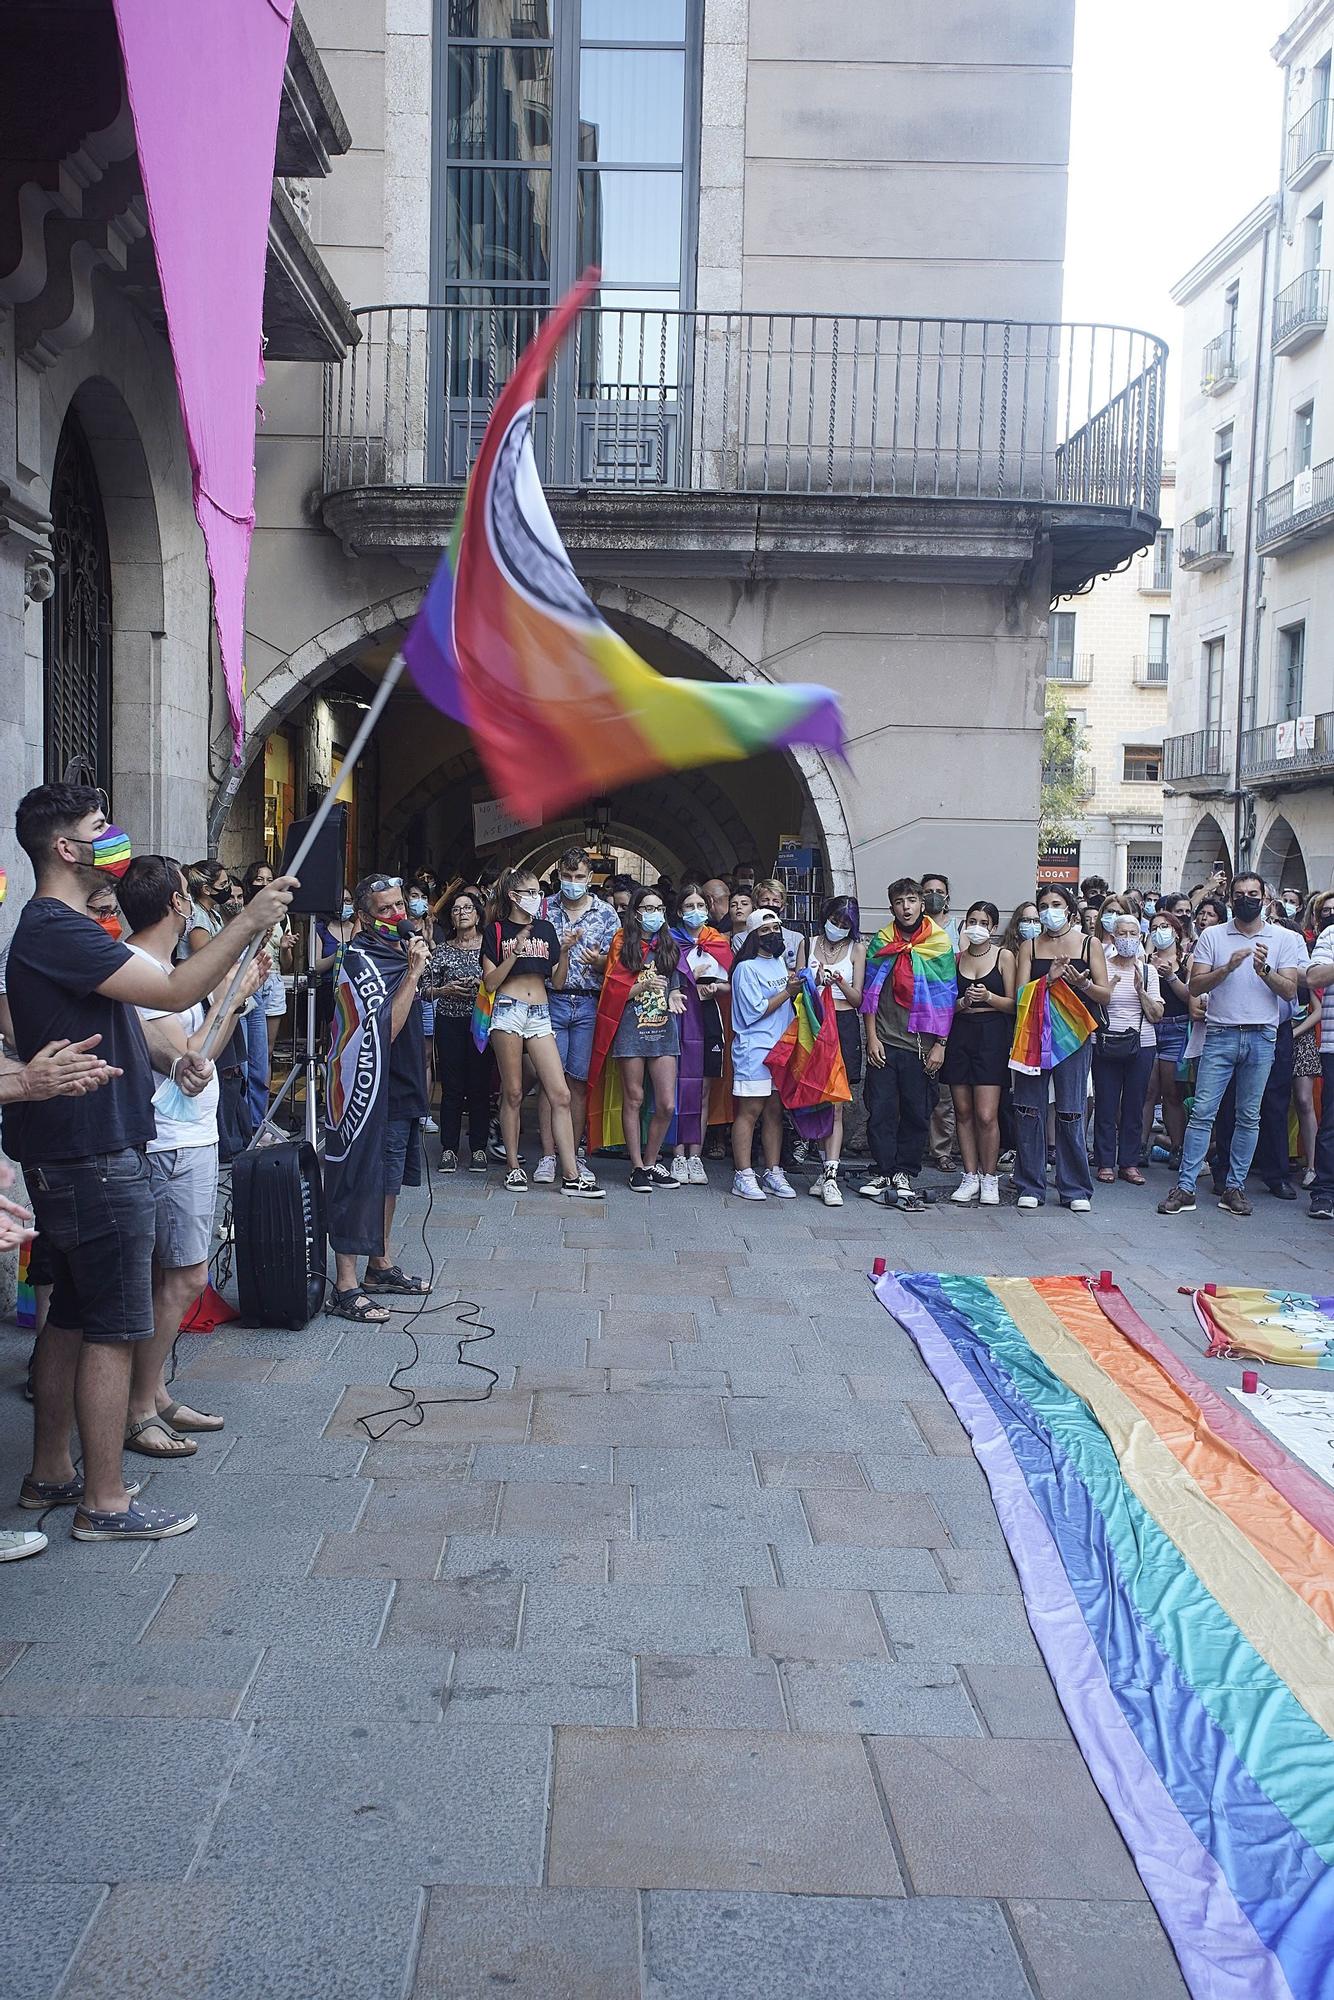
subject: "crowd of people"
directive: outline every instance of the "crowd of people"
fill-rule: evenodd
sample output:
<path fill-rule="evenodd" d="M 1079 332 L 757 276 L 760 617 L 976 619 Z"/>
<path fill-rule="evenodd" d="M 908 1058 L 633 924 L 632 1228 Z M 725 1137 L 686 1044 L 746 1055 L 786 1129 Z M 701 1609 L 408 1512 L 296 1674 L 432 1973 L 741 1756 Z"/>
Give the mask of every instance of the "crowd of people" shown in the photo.
<path fill-rule="evenodd" d="M 750 867 L 681 882 L 596 879 L 586 850 L 568 847 L 546 883 L 520 865 L 484 882 L 370 875 L 319 925 L 312 964 L 325 1065 L 325 1185 L 336 1272 L 330 1310 L 359 1324 L 384 1324 L 387 1295 L 422 1300 L 430 1286 L 392 1260 L 398 1194 L 421 1181 L 430 1142 L 444 1173 L 503 1171 L 506 1190 L 550 1186 L 579 1201 L 606 1198 L 592 1161 L 622 1151 L 630 1192 L 655 1198 L 709 1182 L 707 1160 L 731 1157 L 730 1193 L 742 1201 L 796 1198 L 784 1161 L 810 1167 L 809 1194 L 831 1208 L 843 1204 L 849 1124 L 860 1094 L 871 1166 L 854 1177 L 858 1195 L 911 1215 L 938 1198 L 921 1180 L 925 1159 L 961 1169 L 948 1202 L 999 1207 L 1006 1172 L 1020 1207 L 1089 1211 L 1099 1182 L 1146 1186 L 1151 1168 L 1166 1168 L 1159 1213 L 1190 1211 L 1207 1166 L 1222 1210 L 1247 1217 L 1251 1172 L 1280 1201 L 1306 1190 L 1316 1220 L 1334 1220 L 1334 888 L 1305 898 L 1244 871 L 1165 896 L 1045 883 L 1007 917 L 986 897 L 952 909 L 949 879 L 934 871 L 888 885 L 889 922 L 867 934 L 855 898 L 831 896 L 808 927 L 789 922 L 783 883 Z M 50 784 L 20 801 L 15 830 L 37 881 L 0 964 L 0 1089 L 6 1153 L 22 1167 L 29 1206 L 0 1194 L 0 1250 L 27 1243 L 40 1323 L 30 1370 L 35 1446 L 19 1504 L 44 1516 L 68 1507 L 76 1540 L 161 1539 L 189 1531 L 197 1515 L 140 1502 L 122 1457 L 185 1458 L 223 1419 L 173 1398 L 167 1357 L 205 1283 L 217 1224 L 219 1168 L 266 1119 L 274 1047 L 301 947 L 287 920 L 293 886 L 259 863 L 237 878 L 219 864 L 134 855 L 95 789 Z M 779 1084 L 798 999 L 824 1050 L 828 1103 L 788 1103 Z M 3 1532 L 0 1561 L 39 1551 L 41 1531 Z"/>

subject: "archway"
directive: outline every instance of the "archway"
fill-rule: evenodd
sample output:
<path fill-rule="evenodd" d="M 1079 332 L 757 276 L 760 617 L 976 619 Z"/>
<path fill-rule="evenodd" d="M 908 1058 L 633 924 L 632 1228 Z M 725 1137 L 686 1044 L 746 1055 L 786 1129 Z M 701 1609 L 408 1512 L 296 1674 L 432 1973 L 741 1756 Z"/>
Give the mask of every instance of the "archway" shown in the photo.
<path fill-rule="evenodd" d="M 1266 883 L 1278 888 L 1292 886 L 1306 895 L 1308 887 L 1307 867 L 1300 843 L 1288 820 L 1279 812 L 1270 824 L 1260 848 L 1257 866 Z"/>
<path fill-rule="evenodd" d="M 1190 889 L 1199 883 L 1207 880 L 1214 868 L 1220 865 L 1229 870 L 1231 866 L 1229 847 L 1221 826 L 1212 813 L 1205 813 L 1193 830 L 1186 851 L 1183 872 L 1183 888 Z"/>

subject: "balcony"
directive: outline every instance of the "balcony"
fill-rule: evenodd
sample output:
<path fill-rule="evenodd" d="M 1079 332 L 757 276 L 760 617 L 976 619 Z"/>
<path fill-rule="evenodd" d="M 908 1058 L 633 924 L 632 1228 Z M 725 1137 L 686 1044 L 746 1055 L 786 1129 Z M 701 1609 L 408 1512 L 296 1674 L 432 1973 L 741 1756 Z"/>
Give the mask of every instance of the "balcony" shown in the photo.
<path fill-rule="evenodd" d="M 1203 351 L 1201 371 L 1201 388 L 1203 395 L 1214 396 L 1220 394 L 1233 385 L 1237 379 L 1235 331 L 1229 330 L 1207 343 Z"/>
<path fill-rule="evenodd" d="M 1309 183 L 1331 158 L 1331 134 L 1330 101 L 1322 97 L 1289 129 L 1286 152 L 1286 178 L 1289 189 L 1300 189 Z"/>
<path fill-rule="evenodd" d="M 1231 510 L 1205 509 L 1185 523 L 1180 530 L 1178 538 L 1180 567 L 1187 570 L 1205 571 L 1223 566 L 1232 556 Z"/>
<path fill-rule="evenodd" d="M 1088 685 L 1093 679 L 1094 656 L 1091 652 L 1049 659 L 1048 680 L 1064 685 Z"/>
<path fill-rule="evenodd" d="M 1297 547 L 1329 531 L 1334 525 L 1334 459 L 1299 472 L 1293 480 L 1263 497 L 1258 504 L 1258 548 L 1266 554 Z"/>
<path fill-rule="evenodd" d="M 1069 786 L 1075 798 L 1084 802 L 1096 794 L 1096 770 L 1093 764 L 1080 754 L 1042 765 L 1042 781 L 1045 786 Z"/>
<path fill-rule="evenodd" d="M 1329 271 L 1322 269 L 1312 269 L 1302 273 L 1296 280 L 1277 295 L 1274 305 L 1272 344 L 1274 353 L 1280 355 L 1295 352 L 1320 335 L 1327 324 L 1329 299 Z"/>
<path fill-rule="evenodd" d="M 1230 790 L 1232 759 L 1232 732 L 1219 727 L 1210 727 L 1198 731 L 1168 737 L 1163 741 L 1162 776 L 1164 785 L 1177 791 L 1196 794 L 1216 794 Z"/>
<path fill-rule="evenodd" d="M 533 413 L 534 447 L 541 476 L 571 551 L 614 555 L 620 574 L 679 568 L 711 574 L 956 575 L 963 560 L 979 578 L 1012 576 L 1051 538 L 1055 595 L 1073 590 L 1151 543 L 1157 527 L 1166 348 L 1153 337 L 1120 329 L 1028 323 L 774 313 L 688 312 L 594 305 L 582 316 Z M 326 370 L 322 516 L 350 553 L 390 553 L 426 568 L 446 539 L 495 399 L 542 315 L 536 307 L 374 306 L 359 313 L 363 336 L 351 359 Z"/>
<path fill-rule="evenodd" d="M 1169 664 L 1166 657 L 1144 656 L 1132 656 L 1132 678 L 1135 686 L 1147 688 L 1168 686 Z"/>
<path fill-rule="evenodd" d="M 1267 791 L 1325 784 L 1334 773 L 1334 711 L 1268 725 L 1244 732 L 1241 739 L 1240 782 Z"/>

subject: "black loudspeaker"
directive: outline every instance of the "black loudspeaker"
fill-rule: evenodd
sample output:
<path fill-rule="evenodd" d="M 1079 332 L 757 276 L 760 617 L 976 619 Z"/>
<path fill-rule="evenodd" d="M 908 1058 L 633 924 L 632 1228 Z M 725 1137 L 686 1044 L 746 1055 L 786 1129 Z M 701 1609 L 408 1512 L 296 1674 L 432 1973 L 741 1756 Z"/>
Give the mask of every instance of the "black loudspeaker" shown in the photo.
<path fill-rule="evenodd" d="M 286 1142 L 238 1154 L 232 1164 L 232 1193 L 238 1299 L 242 1317 L 247 1323 L 301 1330 L 322 1308 L 327 1284 L 325 1204 L 320 1165 L 314 1149 L 306 1142 Z"/>
<path fill-rule="evenodd" d="M 300 870 L 300 886 L 290 906 L 292 916 L 336 916 L 340 911 L 345 884 L 344 861 L 346 838 L 346 804 L 335 804 Z M 293 823 L 286 833 L 280 875 L 289 874 L 291 859 L 296 853 L 311 823 L 308 818 Z"/>

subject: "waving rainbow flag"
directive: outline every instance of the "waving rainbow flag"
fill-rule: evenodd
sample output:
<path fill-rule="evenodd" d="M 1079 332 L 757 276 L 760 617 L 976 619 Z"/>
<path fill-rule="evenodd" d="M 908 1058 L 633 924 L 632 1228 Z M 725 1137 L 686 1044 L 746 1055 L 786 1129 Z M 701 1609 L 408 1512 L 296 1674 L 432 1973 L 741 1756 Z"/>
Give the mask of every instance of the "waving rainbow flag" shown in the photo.
<path fill-rule="evenodd" d="M 1027 1614 L 1078 1746 L 1156 1906 L 1194 2000 L 1334 2000 L 1334 1494 L 1189 1370 L 1116 1290 L 1093 1289 L 1083 1278 L 1004 1279 L 897 1273 L 874 1282 L 880 1301 L 911 1337 L 970 1436 L 1019 1577 Z"/>
<path fill-rule="evenodd" d="M 865 982 L 861 1013 L 874 1016 L 886 978 L 892 978 L 893 999 L 907 1010 L 908 1032 L 944 1039 L 950 1032 L 957 996 L 956 957 L 948 933 L 926 916 L 912 940 L 902 938 L 893 923 L 877 932 L 868 945 Z"/>
<path fill-rule="evenodd" d="M 744 759 L 759 752 L 804 742 L 843 754 L 844 734 L 837 699 L 827 687 L 777 683 L 733 685 L 663 677 L 605 623 L 579 582 L 554 525 L 538 475 L 530 434 L 534 404 L 558 344 L 596 289 L 600 273 L 589 272 L 546 320 L 497 399 L 465 495 L 463 511 L 402 650 L 420 690 L 433 704 L 468 727 L 497 796 L 515 813 L 539 820 L 578 801 L 664 771 Z"/>
<path fill-rule="evenodd" d="M 850 1103 L 851 1097 L 837 1029 L 832 992 L 818 988 L 809 967 L 801 972 L 801 983 L 792 996 L 794 1019 L 765 1058 L 784 1108 L 795 1112 L 823 1104 Z"/>
<path fill-rule="evenodd" d="M 1063 980 L 1051 982 L 1044 977 L 1026 983 L 1019 995 L 1009 1068 L 1030 1075 L 1047 1074 L 1080 1048 L 1098 1024 L 1080 997 Z"/>

